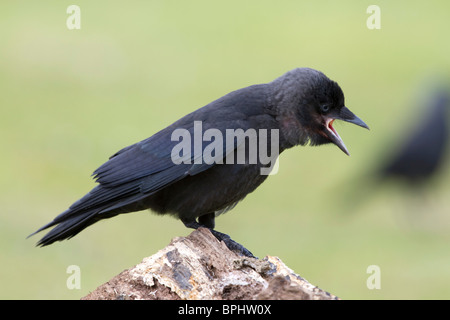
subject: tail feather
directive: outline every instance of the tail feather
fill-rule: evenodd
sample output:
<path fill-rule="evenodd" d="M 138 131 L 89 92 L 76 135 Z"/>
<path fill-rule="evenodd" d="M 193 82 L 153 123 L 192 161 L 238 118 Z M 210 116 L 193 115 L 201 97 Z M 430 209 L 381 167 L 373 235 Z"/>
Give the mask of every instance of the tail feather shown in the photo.
<path fill-rule="evenodd" d="M 97 214 L 98 210 L 90 210 L 90 211 L 71 217 L 65 221 L 60 223 L 37 242 L 37 246 L 41 246 L 41 247 L 49 245 L 56 241 L 59 241 L 71 238 L 90 225 L 94 223 L 98 220 L 94 218 Z M 53 222 L 34 232 L 36 233 L 54 225 Z"/>
<path fill-rule="evenodd" d="M 136 202 L 149 195 L 148 194 L 136 193 L 136 188 L 125 184 L 122 190 L 111 190 L 102 186 L 98 186 L 82 198 L 74 203 L 70 208 L 59 215 L 52 221 L 39 229 L 28 237 L 54 226 L 56 226 L 41 239 L 37 242 L 37 246 L 46 246 L 58 241 L 69 239 L 97 221 L 115 216 L 121 213 L 129 212 L 126 206 Z M 112 193 L 116 197 L 111 197 Z"/>

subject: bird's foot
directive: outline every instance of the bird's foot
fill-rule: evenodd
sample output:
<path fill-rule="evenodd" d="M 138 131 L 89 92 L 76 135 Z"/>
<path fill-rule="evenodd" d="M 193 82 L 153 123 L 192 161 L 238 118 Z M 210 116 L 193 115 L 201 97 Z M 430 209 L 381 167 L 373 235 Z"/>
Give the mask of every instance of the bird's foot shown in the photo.
<path fill-rule="evenodd" d="M 242 256 L 250 257 L 257 259 L 250 251 L 240 244 L 231 239 L 229 235 L 214 230 L 214 214 L 209 214 L 201 217 L 203 219 L 198 219 L 202 222 L 200 223 L 194 220 L 194 221 L 189 220 L 185 221 L 182 220 L 185 226 L 189 228 L 197 229 L 200 227 L 204 227 L 210 230 L 210 231 L 219 241 L 223 241 L 230 250 L 235 252 Z"/>
<path fill-rule="evenodd" d="M 242 245 L 231 239 L 229 235 L 222 233 L 212 229 L 209 229 L 214 236 L 220 241 L 223 241 L 228 248 L 229 249 L 239 254 L 239 255 L 253 258 L 258 259 L 251 252 Z"/>

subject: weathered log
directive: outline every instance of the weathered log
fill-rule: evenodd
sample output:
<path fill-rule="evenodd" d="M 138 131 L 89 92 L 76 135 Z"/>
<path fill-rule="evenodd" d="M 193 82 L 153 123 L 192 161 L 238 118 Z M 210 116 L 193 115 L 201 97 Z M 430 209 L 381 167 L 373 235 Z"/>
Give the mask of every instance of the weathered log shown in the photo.
<path fill-rule="evenodd" d="M 139 264 L 129 269 L 124 271 L 83 298 L 88 300 L 107 299 L 145 299 L 149 300 L 160 299 L 174 299 L 197 300 L 206 299 L 229 300 L 233 299 L 248 300 L 278 300 L 297 299 L 302 300 L 337 299 L 337 297 L 316 287 L 295 273 L 289 268 L 277 257 L 267 256 L 263 259 L 257 259 L 240 256 L 234 252 L 229 250 L 223 242 L 219 242 L 207 228 L 199 228 L 186 237 L 180 237 L 173 239 L 169 245 L 155 254 L 146 258 Z"/>

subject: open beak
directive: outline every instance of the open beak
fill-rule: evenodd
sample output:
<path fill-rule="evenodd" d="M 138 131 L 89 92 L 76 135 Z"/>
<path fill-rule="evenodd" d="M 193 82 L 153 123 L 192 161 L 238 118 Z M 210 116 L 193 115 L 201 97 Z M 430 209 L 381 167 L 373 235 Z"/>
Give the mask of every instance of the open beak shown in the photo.
<path fill-rule="evenodd" d="M 355 124 L 364 128 L 369 129 L 369 128 L 360 118 L 355 115 L 347 108 L 343 107 L 338 115 L 333 117 L 329 117 L 325 118 L 325 123 L 327 131 L 328 130 L 331 141 L 341 149 L 345 154 L 350 155 L 342 139 L 334 128 L 332 124 L 333 124 L 334 120 L 340 120 Z"/>

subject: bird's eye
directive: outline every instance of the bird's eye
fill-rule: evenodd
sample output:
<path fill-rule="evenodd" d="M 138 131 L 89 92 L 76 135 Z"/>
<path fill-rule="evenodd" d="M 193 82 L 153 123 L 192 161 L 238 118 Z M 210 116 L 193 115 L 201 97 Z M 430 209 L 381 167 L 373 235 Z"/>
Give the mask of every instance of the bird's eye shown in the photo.
<path fill-rule="evenodd" d="M 321 105 L 321 106 L 320 108 L 322 113 L 326 113 L 327 112 L 330 110 L 330 106 L 328 105 Z"/>

